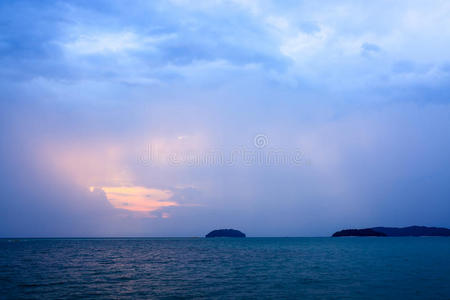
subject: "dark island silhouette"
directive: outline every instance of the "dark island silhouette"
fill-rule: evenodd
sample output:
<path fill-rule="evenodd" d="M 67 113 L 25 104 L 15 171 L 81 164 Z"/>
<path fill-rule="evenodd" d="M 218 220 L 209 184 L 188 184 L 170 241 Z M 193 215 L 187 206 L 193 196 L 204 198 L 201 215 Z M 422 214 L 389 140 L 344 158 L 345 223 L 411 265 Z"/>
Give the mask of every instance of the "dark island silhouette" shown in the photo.
<path fill-rule="evenodd" d="M 450 236 L 450 229 L 438 227 L 414 226 L 407 227 L 400 228 L 394 227 L 377 227 L 362 229 L 349 229 L 343 230 L 336 232 L 332 235 L 333 237 L 354 236 L 377 236 L 381 237 L 386 236 L 398 237 L 409 236 Z"/>
<path fill-rule="evenodd" d="M 332 235 L 333 237 L 352 236 L 386 236 L 386 234 L 381 232 L 378 232 L 372 229 L 368 228 L 369 229 L 350 229 L 342 230 L 337 232 Z"/>
<path fill-rule="evenodd" d="M 219 230 L 214 230 L 209 233 L 205 236 L 206 238 L 223 237 L 243 238 L 247 236 L 239 230 L 231 229 L 217 229 Z"/>

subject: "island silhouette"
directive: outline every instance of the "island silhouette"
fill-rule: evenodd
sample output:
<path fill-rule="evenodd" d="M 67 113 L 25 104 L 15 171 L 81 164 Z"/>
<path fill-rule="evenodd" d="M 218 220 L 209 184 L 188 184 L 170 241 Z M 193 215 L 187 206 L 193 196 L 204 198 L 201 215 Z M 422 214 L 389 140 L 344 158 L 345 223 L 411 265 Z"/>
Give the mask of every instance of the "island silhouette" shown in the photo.
<path fill-rule="evenodd" d="M 362 229 L 347 229 L 336 232 L 331 237 L 356 236 L 375 236 L 382 237 L 389 236 L 393 237 L 412 236 L 450 236 L 450 229 L 439 227 L 413 226 L 400 228 L 394 227 L 377 227 Z"/>
<path fill-rule="evenodd" d="M 219 230 L 214 230 L 210 232 L 205 236 L 206 238 L 223 237 L 243 238 L 247 236 L 239 230 L 231 229 L 217 229 Z"/>

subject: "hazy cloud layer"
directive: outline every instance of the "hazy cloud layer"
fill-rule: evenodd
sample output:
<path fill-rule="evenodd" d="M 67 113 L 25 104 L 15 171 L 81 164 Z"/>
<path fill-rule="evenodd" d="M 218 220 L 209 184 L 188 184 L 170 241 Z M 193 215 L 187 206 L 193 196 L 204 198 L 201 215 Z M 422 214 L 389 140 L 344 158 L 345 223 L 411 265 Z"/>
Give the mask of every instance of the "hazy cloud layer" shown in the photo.
<path fill-rule="evenodd" d="M 250 235 L 326 235 L 342 227 L 415 224 L 449 226 L 450 132 L 450 5 L 445 1 L 412 1 L 365 3 L 355 1 L 293 2 L 231 1 L 51 1 L 5 1 L 0 4 L 0 164 L 0 236 L 200 235 L 216 227 L 237 227 Z M 262 144 L 254 143 L 257 136 L 263 136 Z"/>

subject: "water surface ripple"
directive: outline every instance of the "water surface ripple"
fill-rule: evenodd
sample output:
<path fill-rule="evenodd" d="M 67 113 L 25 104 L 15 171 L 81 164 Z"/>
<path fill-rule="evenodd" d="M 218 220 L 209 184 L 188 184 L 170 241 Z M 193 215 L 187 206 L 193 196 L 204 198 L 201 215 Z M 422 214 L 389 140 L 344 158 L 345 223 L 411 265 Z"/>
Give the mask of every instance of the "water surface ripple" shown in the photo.
<path fill-rule="evenodd" d="M 28 299 L 93 298 L 109 299 L 114 298 L 132 299 L 165 298 L 309 298 L 360 299 L 450 299 L 450 238 L 433 237 L 418 238 L 256 238 L 234 239 L 175 238 L 99 239 L 0 239 L 0 299 L 11 299 L 24 298 Z"/>

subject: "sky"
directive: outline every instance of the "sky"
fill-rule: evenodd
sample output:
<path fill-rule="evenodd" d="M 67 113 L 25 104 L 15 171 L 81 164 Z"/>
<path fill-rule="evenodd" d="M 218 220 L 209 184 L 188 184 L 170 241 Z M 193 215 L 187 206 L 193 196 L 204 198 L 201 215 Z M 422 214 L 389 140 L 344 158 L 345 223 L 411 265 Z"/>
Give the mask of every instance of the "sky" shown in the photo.
<path fill-rule="evenodd" d="M 343 228 L 422 225 L 450 227 L 450 25 L 450 3 L 446 1 L 254 1 L 250 0 L 92 1 L 7 1 L 0 3 L 0 237 L 199 236 L 217 228 L 237 228 L 251 236 L 327 236 Z"/>

